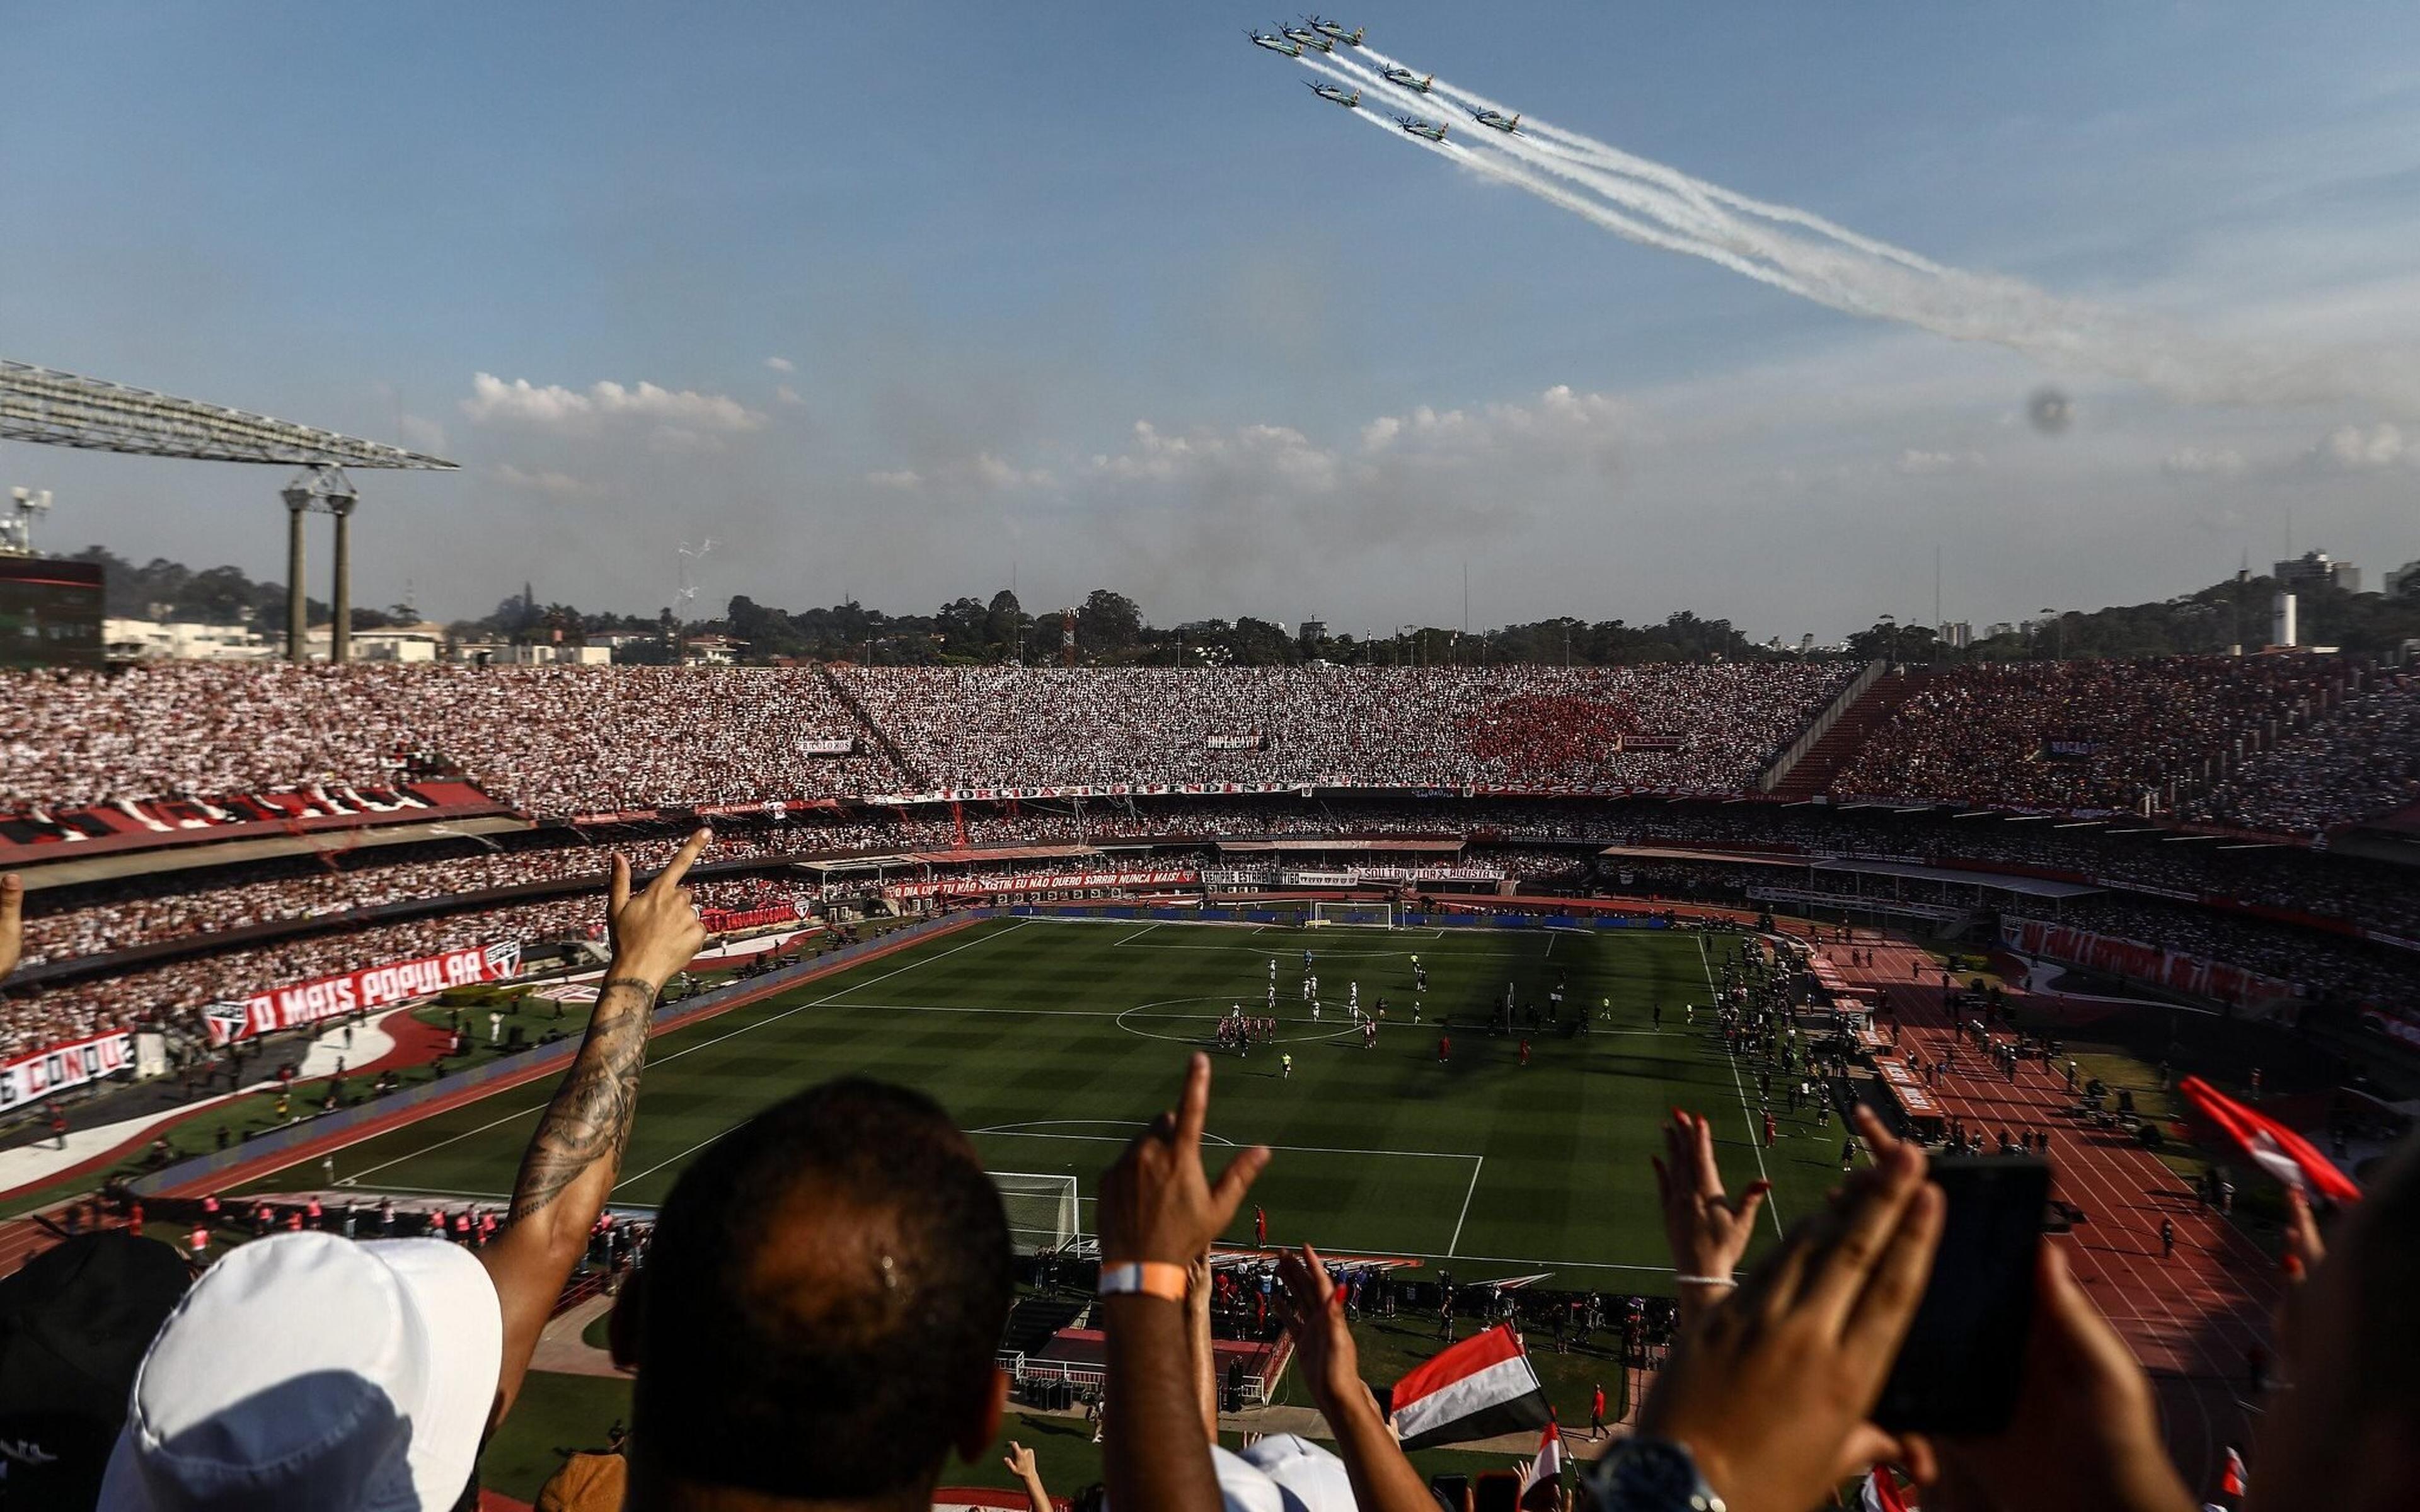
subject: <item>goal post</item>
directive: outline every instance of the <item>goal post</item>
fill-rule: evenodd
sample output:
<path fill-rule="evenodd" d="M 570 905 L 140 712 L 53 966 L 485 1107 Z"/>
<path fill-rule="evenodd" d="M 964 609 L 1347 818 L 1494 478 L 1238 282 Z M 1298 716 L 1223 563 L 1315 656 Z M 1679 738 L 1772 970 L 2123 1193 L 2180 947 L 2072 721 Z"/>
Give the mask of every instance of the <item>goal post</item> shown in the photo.
<path fill-rule="evenodd" d="M 986 1172 L 1001 1195 L 1007 1218 L 1013 1249 L 1021 1256 L 1044 1250 L 1066 1248 L 1079 1237 L 1078 1179 L 1075 1175 L 1001 1172 Z"/>
<path fill-rule="evenodd" d="M 1311 927 L 1351 927 L 1391 929 L 1397 927 L 1398 918 L 1395 903 L 1391 901 L 1362 901 L 1342 902 L 1316 901 L 1312 903 L 1311 916 L 1307 922 Z"/>

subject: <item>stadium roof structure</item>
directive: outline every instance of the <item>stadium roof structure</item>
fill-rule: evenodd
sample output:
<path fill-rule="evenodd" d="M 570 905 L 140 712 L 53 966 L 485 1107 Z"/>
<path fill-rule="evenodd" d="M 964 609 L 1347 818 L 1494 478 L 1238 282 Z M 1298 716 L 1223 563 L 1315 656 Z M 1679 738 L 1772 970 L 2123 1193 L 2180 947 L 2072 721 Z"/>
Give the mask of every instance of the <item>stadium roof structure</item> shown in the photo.
<path fill-rule="evenodd" d="M 212 461 L 392 470 L 451 471 L 458 465 L 444 459 L 265 416 L 0 358 L 0 440 L 125 454 Z"/>

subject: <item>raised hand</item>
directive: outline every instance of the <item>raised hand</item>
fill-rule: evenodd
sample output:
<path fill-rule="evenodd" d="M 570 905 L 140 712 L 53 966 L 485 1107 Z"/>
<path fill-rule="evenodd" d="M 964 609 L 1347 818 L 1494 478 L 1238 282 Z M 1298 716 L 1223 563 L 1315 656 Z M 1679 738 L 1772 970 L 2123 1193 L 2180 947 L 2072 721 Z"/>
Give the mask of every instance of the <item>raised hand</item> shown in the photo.
<path fill-rule="evenodd" d="M 631 871 L 627 857 L 617 853 L 613 858 L 609 889 L 608 928 L 614 962 L 611 975 L 614 980 L 641 979 L 656 991 L 674 974 L 685 968 L 706 942 L 706 933 L 690 891 L 680 884 L 712 839 L 709 828 L 697 829 L 659 874 L 641 891 L 633 893 Z"/>
<path fill-rule="evenodd" d="M 25 889 L 22 878 L 16 873 L 0 874 L 0 979 L 5 979 L 14 968 L 22 954 L 23 930 L 23 907 Z"/>
<path fill-rule="evenodd" d="M 1212 1071 L 1207 1057 L 1196 1052 L 1189 1060 L 1179 1108 L 1161 1115 L 1131 1143 L 1107 1175 L 1100 1195 L 1100 1237 L 1104 1262 L 1148 1261 L 1189 1268 L 1232 1221 L 1243 1198 L 1271 1156 L 1266 1148 L 1255 1147 L 1238 1152 L 1214 1185 L 1207 1178 L 1200 1152 Z"/>
<path fill-rule="evenodd" d="M 1295 1342 L 1311 1390 L 1323 1413 L 1333 1419 L 1339 1408 L 1370 1396 L 1358 1371 L 1357 1350 L 1343 1313 L 1344 1295 L 1333 1283 L 1312 1246 L 1306 1244 L 1280 1257 L 1278 1273 L 1288 1296 L 1287 1330 Z"/>
<path fill-rule="evenodd" d="M 1663 1128 L 1667 1154 L 1652 1160 L 1668 1244 L 1678 1274 L 1684 1279 L 1679 1292 L 1683 1309 L 1693 1312 L 1709 1299 L 1705 1285 L 1690 1283 L 1686 1278 L 1730 1279 L 1752 1237 L 1755 1221 L 1771 1185 L 1765 1180 L 1751 1182 L 1735 1200 L 1727 1196 L 1714 1153 L 1712 1128 L 1709 1119 L 1675 1109 Z"/>
<path fill-rule="evenodd" d="M 2015 1417 L 2004 1431 L 1986 1439 L 1909 1439 L 1905 1459 L 1924 1485 L 1925 1502 L 2009 1512 L 2054 1512 L 2097 1506 L 2133 1512 L 2190 1512 L 2195 1503 L 2166 1457 L 2151 1383 L 2133 1355 L 2074 1278 L 2062 1250 L 2045 1244 L 2037 1274 L 2038 1301 Z"/>
<path fill-rule="evenodd" d="M 1863 1441 L 1879 1449 L 1867 1421 L 1925 1287 L 1941 1227 L 1944 1196 L 1927 1181 L 1924 1157 L 1912 1147 L 1880 1149 L 1875 1165 L 1853 1178 L 1834 1207 L 1801 1223 L 1737 1293 L 1692 1323 L 1642 1409 L 1639 1432 L 1686 1444 L 1709 1482 L 1735 1512 L 1794 1512 L 1822 1501 L 1850 1448 Z"/>

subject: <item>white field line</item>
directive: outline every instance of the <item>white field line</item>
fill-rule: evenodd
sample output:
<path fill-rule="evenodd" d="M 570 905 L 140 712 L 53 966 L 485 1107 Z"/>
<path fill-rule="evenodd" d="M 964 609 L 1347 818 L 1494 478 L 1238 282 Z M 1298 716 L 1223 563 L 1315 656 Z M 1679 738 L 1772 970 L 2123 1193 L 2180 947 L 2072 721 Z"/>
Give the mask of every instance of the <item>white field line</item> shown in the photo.
<path fill-rule="evenodd" d="M 1005 930 L 982 935 L 930 957 L 920 959 L 890 972 L 814 1001 L 799 1004 L 694 1045 L 688 1046 L 658 1059 L 650 1057 L 649 1065 L 660 1064 L 815 1007 L 830 1005 L 845 994 L 871 985 L 1014 932 L 1025 922 L 1021 920 Z M 477 1127 L 352 1174 L 353 1181 L 446 1147 L 515 1119 L 538 1113 L 552 1100 L 551 1092 L 548 1101 L 510 1112 Z"/>
<path fill-rule="evenodd" d="M 1459 1242 L 1481 1172 L 1483 1167 L 1483 1156 L 1474 1160 L 1473 1169 L 1463 1205 L 1446 1254 L 1450 1258 L 1458 1248 Z"/>
<path fill-rule="evenodd" d="M 1745 1100 L 1744 1083 L 1738 1071 L 1737 1057 L 1727 1055 L 1747 1133 L 1747 1141 L 1757 1164 L 1761 1179 L 1768 1181 L 1765 1208 L 1772 1219 L 1777 1238 L 1784 1233 L 1776 1196 L 1771 1189 L 1761 1151 L 1761 1133 Z M 1710 962 L 1701 934 L 1697 942 L 1701 960 L 1701 969 L 1710 990 L 1711 1006 L 1718 1011 L 1720 991 L 1712 975 Z"/>

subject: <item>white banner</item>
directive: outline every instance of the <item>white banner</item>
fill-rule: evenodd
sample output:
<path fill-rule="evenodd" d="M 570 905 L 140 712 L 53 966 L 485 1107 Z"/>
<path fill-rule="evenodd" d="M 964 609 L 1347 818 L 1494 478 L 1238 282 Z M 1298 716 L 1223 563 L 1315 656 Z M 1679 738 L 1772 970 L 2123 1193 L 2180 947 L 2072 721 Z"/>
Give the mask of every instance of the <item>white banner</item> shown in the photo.
<path fill-rule="evenodd" d="M 212 1044 L 290 1028 L 359 1011 L 372 1010 L 434 995 L 447 988 L 501 980 L 518 974 L 521 956 L 519 941 L 461 949 L 417 960 L 389 964 L 253 994 L 243 998 L 212 1003 L 205 1009 Z"/>
<path fill-rule="evenodd" d="M 937 896 L 968 896 L 1108 887 L 1189 886 L 1198 880 L 1198 873 L 1191 868 L 1144 871 L 1064 872 L 959 877 L 884 886 L 883 894 L 895 900 Z"/>
<path fill-rule="evenodd" d="M 852 737 L 802 737 L 796 742 L 796 748 L 804 754 L 843 756 L 852 754 L 857 750 L 857 741 Z"/>
<path fill-rule="evenodd" d="M 40 1100 L 54 1094 L 133 1067 L 132 1034 L 119 1031 L 45 1049 L 0 1066 L 0 1108 L 14 1107 Z"/>

